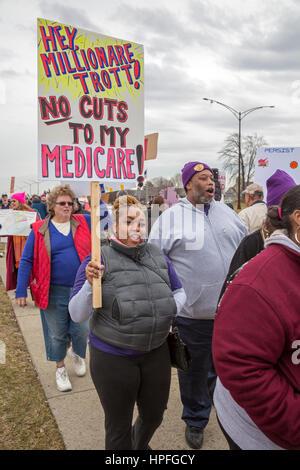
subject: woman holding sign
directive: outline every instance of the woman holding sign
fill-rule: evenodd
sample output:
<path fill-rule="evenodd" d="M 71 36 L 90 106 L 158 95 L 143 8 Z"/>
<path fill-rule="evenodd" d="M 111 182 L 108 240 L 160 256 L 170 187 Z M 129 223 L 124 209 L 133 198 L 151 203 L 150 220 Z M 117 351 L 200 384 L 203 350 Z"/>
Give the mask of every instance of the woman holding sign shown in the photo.
<path fill-rule="evenodd" d="M 6 289 L 7 291 L 15 289 L 17 284 L 17 278 L 20 261 L 22 253 L 24 249 L 27 238 L 27 236 L 15 235 L 7 236 L 6 270 Z M 10 209 L 17 211 L 27 211 L 34 212 L 26 203 L 25 196 L 25 192 L 23 193 L 16 193 L 11 196 L 10 201 Z M 36 220 L 40 220 L 38 214 Z"/>
<path fill-rule="evenodd" d="M 91 246 L 90 223 L 90 215 L 73 215 L 75 199 L 75 195 L 68 185 L 55 187 L 48 196 L 47 202 L 49 217 L 33 224 L 22 255 L 20 263 L 16 293 L 16 303 L 23 308 L 26 304 L 27 286 L 31 277 L 32 281 L 30 285 L 34 301 L 40 309 L 47 357 L 48 360 L 56 362 L 56 383 L 59 391 L 67 391 L 72 389 L 64 363 L 68 344 L 71 340 L 73 348 L 69 350 L 77 376 L 85 375 L 86 370 L 84 361 L 87 343 L 87 324 L 78 325 L 71 320 L 68 309 L 69 298 L 78 268 L 83 260 L 90 252 Z"/>
<path fill-rule="evenodd" d="M 78 270 L 69 306 L 70 314 L 74 321 L 85 321 L 90 318 L 90 365 L 91 375 L 105 413 L 106 450 L 149 450 L 149 443 L 155 431 L 161 423 L 167 404 L 169 394 L 171 370 L 170 357 L 166 340 L 174 317 L 185 301 L 185 295 L 180 282 L 170 262 L 156 246 L 145 242 L 146 230 L 146 219 L 142 206 L 135 198 L 127 195 L 119 198 L 115 201 L 113 212 L 114 220 L 114 234 L 107 245 L 101 247 L 101 266 L 87 258 Z M 92 310 L 92 280 L 100 274 L 102 281 L 102 308 Z M 135 403 L 138 407 L 139 415 L 132 429 L 132 418 Z"/>

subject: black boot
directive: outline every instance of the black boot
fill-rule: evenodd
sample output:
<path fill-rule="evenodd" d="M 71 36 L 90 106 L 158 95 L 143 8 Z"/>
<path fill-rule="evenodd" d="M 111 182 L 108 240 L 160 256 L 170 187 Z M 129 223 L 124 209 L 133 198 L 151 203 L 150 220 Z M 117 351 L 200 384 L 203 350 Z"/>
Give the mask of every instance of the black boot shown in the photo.
<path fill-rule="evenodd" d="M 199 449 L 202 447 L 203 439 L 203 429 L 187 425 L 186 427 L 185 434 L 186 441 L 191 448 L 194 449 Z"/>

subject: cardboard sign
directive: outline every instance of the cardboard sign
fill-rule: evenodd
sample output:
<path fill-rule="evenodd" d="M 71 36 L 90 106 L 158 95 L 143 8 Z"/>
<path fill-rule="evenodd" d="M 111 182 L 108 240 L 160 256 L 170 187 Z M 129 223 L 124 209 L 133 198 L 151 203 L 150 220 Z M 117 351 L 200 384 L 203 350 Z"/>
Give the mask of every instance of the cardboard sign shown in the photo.
<path fill-rule="evenodd" d="M 277 169 L 283 170 L 291 176 L 297 184 L 300 184 L 300 147 L 261 147 L 257 149 L 255 165 L 255 169 L 254 182 L 262 186 L 264 190 L 264 194 L 266 194 L 266 180 L 275 173 Z"/>
<path fill-rule="evenodd" d="M 224 195 L 226 186 L 226 175 L 225 171 L 220 171 L 219 169 L 218 176 L 218 180 L 220 184 L 221 194 Z"/>
<path fill-rule="evenodd" d="M 38 18 L 38 173 L 40 181 L 51 180 L 68 181 L 95 181 L 120 184 L 133 183 L 142 172 L 144 136 L 144 53 L 142 45 L 48 20 Z"/>
<path fill-rule="evenodd" d="M 145 160 L 149 160 L 156 159 L 157 157 L 158 137 L 158 133 L 154 133 L 145 136 L 144 148 L 145 152 Z"/>
<path fill-rule="evenodd" d="M 0 232 L 0 236 L 16 235 L 23 236 L 28 236 L 31 230 L 31 224 L 35 222 L 37 213 L 28 211 L 20 211 L 9 209 L 0 211 L 0 226 L 1 224 Z"/>
<path fill-rule="evenodd" d="M 174 187 L 169 187 L 165 189 L 160 191 L 159 193 L 164 199 L 165 204 L 169 207 L 170 207 L 178 202 L 178 196 L 176 192 Z"/>
<path fill-rule="evenodd" d="M 13 176 L 11 177 L 10 190 L 10 194 L 13 194 L 14 193 L 15 181 L 15 177 Z"/>

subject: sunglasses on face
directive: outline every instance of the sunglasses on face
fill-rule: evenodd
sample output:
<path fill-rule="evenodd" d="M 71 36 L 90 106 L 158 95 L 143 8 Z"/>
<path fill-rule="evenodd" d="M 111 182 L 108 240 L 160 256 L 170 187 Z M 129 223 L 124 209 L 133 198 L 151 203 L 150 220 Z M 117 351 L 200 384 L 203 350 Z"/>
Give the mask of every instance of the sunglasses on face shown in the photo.
<path fill-rule="evenodd" d="M 67 201 L 62 201 L 60 202 L 56 202 L 57 205 L 63 206 L 67 205 L 69 206 L 73 206 L 73 202 Z"/>

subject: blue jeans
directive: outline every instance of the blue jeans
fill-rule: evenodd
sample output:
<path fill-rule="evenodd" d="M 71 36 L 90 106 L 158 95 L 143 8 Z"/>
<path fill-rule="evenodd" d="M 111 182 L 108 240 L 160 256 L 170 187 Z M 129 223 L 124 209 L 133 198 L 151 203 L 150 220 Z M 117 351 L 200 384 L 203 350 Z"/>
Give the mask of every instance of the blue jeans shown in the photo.
<path fill-rule="evenodd" d="M 68 342 L 72 342 L 72 346 L 75 353 L 85 359 L 88 333 L 88 322 L 76 323 L 71 319 L 68 309 L 69 300 L 72 288 L 64 286 L 51 285 L 49 292 L 49 300 L 47 308 L 44 310 L 40 309 L 42 323 L 43 329 L 47 360 L 52 361 L 59 362 L 63 361 L 66 355 Z"/>
<path fill-rule="evenodd" d="M 192 357 L 191 365 L 187 371 L 178 371 L 181 399 L 183 406 L 182 418 L 187 425 L 204 429 L 209 420 L 212 404 L 212 398 L 216 380 L 216 374 L 213 363 L 212 356 L 212 339 L 214 320 L 203 320 L 191 319 L 178 316 L 175 320 L 175 325 L 178 327 L 181 338 L 187 345 Z"/>

